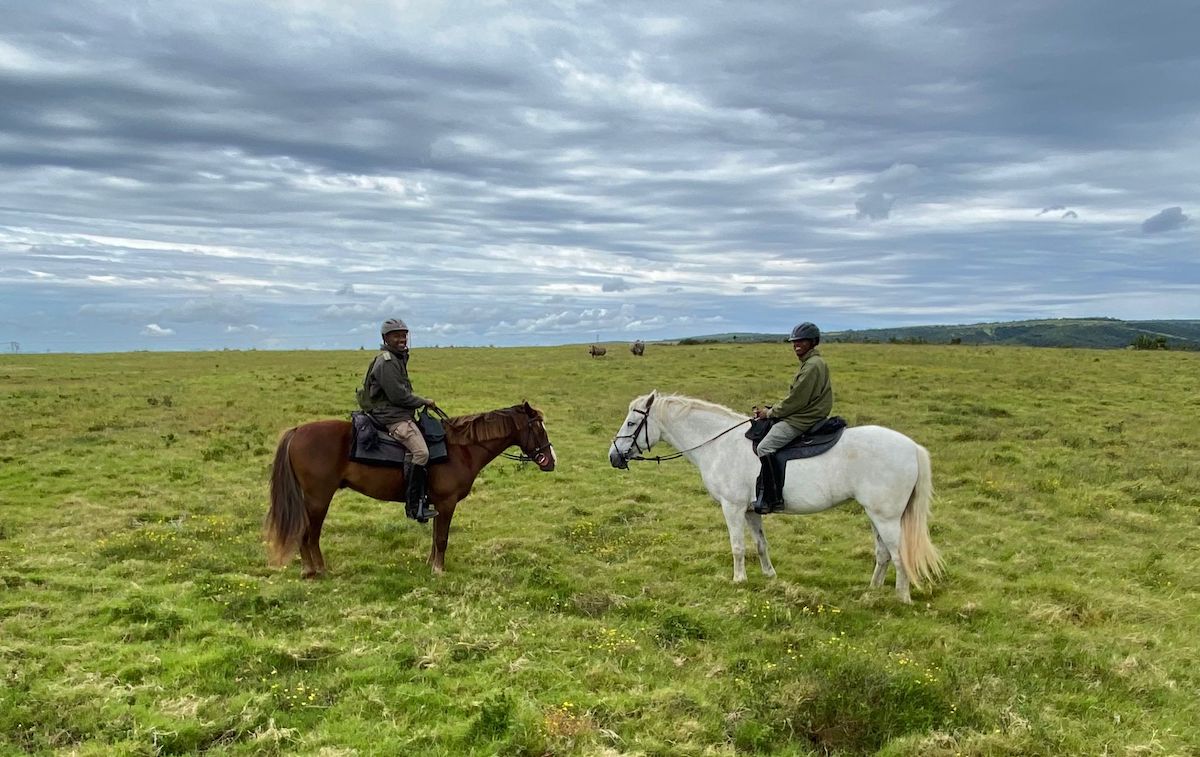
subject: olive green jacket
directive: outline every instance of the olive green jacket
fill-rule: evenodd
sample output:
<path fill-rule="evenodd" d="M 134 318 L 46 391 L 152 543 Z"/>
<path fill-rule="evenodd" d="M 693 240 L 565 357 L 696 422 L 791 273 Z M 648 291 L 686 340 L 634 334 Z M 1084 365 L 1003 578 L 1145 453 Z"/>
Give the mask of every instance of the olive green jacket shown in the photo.
<path fill-rule="evenodd" d="M 385 345 L 382 350 L 373 360 L 364 378 L 362 387 L 357 392 L 358 406 L 386 425 L 413 419 L 415 411 L 428 401 L 414 393 L 407 369 L 409 351 L 393 351 Z"/>
<path fill-rule="evenodd" d="M 768 417 L 783 420 L 798 431 L 805 431 L 819 421 L 829 416 L 832 409 L 834 399 L 827 366 L 817 348 L 813 348 L 801 359 L 799 368 L 792 381 L 788 395 L 770 410 Z"/>

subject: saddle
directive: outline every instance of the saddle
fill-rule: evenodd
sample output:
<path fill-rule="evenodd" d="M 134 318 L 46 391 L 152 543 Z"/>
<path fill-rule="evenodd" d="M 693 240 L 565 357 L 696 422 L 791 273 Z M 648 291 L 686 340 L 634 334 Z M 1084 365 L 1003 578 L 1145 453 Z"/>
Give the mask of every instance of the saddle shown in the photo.
<path fill-rule="evenodd" d="M 775 458 L 781 463 L 791 460 L 815 457 L 826 452 L 836 444 L 847 427 L 846 421 L 838 415 L 820 420 L 783 448 L 775 453 Z M 751 441 L 753 449 L 757 452 L 758 443 L 764 438 L 776 420 L 768 418 L 752 420 L 750 427 L 744 436 Z"/>
<path fill-rule="evenodd" d="M 355 411 L 351 413 L 352 433 L 349 457 L 351 461 L 369 465 L 392 467 L 404 467 L 412 458 L 406 448 L 389 434 L 386 427 L 366 412 Z M 429 452 L 429 464 L 444 463 L 448 458 L 445 429 L 439 419 L 426 413 L 418 413 L 414 419 L 426 442 Z"/>

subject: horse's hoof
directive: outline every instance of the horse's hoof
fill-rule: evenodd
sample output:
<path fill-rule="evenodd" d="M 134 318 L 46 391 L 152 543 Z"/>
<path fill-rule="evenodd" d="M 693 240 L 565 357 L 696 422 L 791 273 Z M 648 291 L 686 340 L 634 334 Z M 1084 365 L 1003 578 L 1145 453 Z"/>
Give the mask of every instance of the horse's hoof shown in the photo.
<path fill-rule="evenodd" d="M 771 569 L 770 571 L 764 571 L 763 573 L 766 578 L 772 578 L 770 579 L 776 578 L 777 574 L 775 570 Z"/>

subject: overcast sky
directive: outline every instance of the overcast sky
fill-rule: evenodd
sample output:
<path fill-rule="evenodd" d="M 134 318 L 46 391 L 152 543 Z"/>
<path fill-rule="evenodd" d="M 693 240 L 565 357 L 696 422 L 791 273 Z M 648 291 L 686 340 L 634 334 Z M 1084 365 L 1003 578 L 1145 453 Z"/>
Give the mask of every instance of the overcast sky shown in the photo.
<path fill-rule="evenodd" d="M 1049 317 L 1200 318 L 1200 2 L 1063 0 L 879 3 L 828 0 L 741 3 L 364 1 L 150 2 L 5 2 L 0 23 L 0 349 L 30 352 L 169 349 L 374 347 L 383 318 L 404 317 L 415 345 L 508 345 L 665 338 L 728 331 L 786 332 L 799 320 L 812 320 L 826 330 Z"/>

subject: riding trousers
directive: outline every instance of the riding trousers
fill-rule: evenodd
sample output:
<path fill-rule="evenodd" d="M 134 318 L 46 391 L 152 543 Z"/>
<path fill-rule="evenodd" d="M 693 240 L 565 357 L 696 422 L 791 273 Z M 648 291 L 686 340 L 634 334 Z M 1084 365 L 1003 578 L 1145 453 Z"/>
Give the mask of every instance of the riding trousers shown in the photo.
<path fill-rule="evenodd" d="M 800 435 L 802 431 L 796 429 L 787 422 L 780 421 L 774 424 L 757 447 L 757 454 L 760 458 L 778 451 Z"/>
<path fill-rule="evenodd" d="M 412 455 L 414 465 L 427 466 L 429 459 L 429 453 L 427 445 L 419 429 L 413 420 L 404 420 L 388 426 L 388 434 L 401 443 Z"/>

